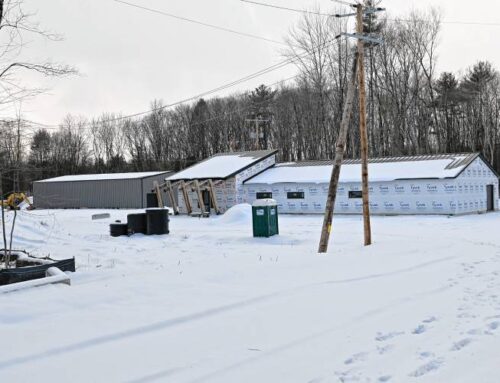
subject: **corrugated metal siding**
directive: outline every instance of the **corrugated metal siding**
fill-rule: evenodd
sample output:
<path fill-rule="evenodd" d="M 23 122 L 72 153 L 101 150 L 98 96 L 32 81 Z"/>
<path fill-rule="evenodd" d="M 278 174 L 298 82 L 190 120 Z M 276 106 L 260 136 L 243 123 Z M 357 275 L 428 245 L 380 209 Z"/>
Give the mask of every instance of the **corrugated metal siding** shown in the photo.
<path fill-rule="evenodd" d="M 171 174 L 164 174 L 157 176 L 148 177 L 143 179 L 143 187 L 144 191 L 143 198 L 143 207 L 147 207 L 147 193 L 150 193 L 152 190 L 154 181 L 157 181 L 160 185 L 164 183 L 166 178 Z M 173 207 L 169 197 L 167 192 L 162 187 L 161 192 L 163 201 L 166 206 Z M 175 191 L 174 194 L 175 196 Z"/>
<path fill-rule="evenodd" d="M 167 174 L 155 176 L 149 177 L 142 179 L 132 179 L 85 181 L 61 182 L 34 182 L 33 187 L 33 191 L 34 205 L 39 208 L 141 208 L 146 207 L 146 193 L 150 192 L 153 181 L 163 182 Z"/>
<path fill-rule="evenodd" d="M 67 182 L 34 182 L 34 203 L 36 207 L 41 208 L 138 208 L 142 207 L 141 179 L 132 179 L 130 180 L 111 180 L 89 181 Z"/>

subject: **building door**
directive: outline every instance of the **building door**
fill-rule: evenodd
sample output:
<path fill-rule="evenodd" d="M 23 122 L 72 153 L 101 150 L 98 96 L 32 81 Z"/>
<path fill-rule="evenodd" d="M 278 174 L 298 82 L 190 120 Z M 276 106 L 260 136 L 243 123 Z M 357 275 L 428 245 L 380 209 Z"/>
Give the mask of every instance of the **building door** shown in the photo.
<path fill-rule="evenodd" d="M 211 203 L 210 192 L 207 190 L 203 190 L 202 193 L 203 201 L 205 208 L 206 212 L 210 212 L 211 208 Z"/>
<path fill-rule="evenodd" d="M 486 186 L 487 196 L 487 211 L 494 211 L 494 186 L 492 185 L 488 185 Z"/>

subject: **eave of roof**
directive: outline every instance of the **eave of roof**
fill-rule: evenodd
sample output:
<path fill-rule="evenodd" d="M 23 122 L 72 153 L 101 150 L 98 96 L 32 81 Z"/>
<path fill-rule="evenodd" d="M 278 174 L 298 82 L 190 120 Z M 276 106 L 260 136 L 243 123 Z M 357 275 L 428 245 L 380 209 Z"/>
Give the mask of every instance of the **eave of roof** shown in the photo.
<path fill-rule="evenodd" d="M 479 156 L 491 170 L 498 178 L 498 174 L 481 153 L 476 152 L 474 153 L 462 153 L 440 154 L 422 155 L 372 158 L 368 160 L 370 164 L 381 163 L 387 163 L 425 161 L 452 159 L 456 159 L 456 160 L 447 165 L 445 169 L 452 169 L 462 167 L 460 171 L 452 177 L 432 177 L 398 178 L 394 178 L 393 181 L 416 180 L 455 179 L 467 169 Z M 306 161 L 278 164 L 266 170 L 270 170 L 275 168 L 292 167 L 304 167 L 325 166 L 334 165 L 334 160 L 312 160 L 310 161 Z M 357 165 L 361 164 L 361 159 L 347 159 L 343 161 L 342 165 Z M 262 173 L 262 172 L 244 181 L 244 183 L 251 181 Z M 282 182 L 281 183 L 295 183 L 296 181 Z"/>
<path fill-rule="evenodd" d="M 177 178 L 175 173 L 166 180 L 173 181 L 181 181 L 202 180 L 206 180 L 210 179 L 215 180 L 226 180 L 233 177 L 258 163 L 278 153 L 278 150 L 272 150 L 252 151 L 238 152 L 220 153 L 216 154 L 201 161 L 182 170 L 177 173 L 181 173 L 188 170 L 193 168 L 200 164 L 208 161 L 213 158 L 228 155 L 233 155 L 237 154 L 241 156 L 246 156 L 255 155 L 258 153 L 262 153 L 262 156 L 257 158 L 251 163 L 224 177 L 211 177 L 189 178 Z"/>
<path fill-rule="evenodd" d="M 75 175 L 76 176 L 90 176 L 86 179 L 70 179 L 64 180 L 63 177 L 69 177 L 67 176 L 60 176 L 41 180 L 33 181 L 33 183 L 47 183 L 70 182 L 89 182 L 112 181 L 135 180 L 141 180 L 152 177 L 165 175 L 166 174 L 172 174 L 173 171 L 168 170 L 166 171 L 142 172 L 130 172 L 131 175 L 135 174 L 150 173 L 139 177 L 133 177 L 133 176 L 121 178 L 92 178 L 90 177 L 98 175 L 102 177 L 105 176 L 111 176 L 118 174 L 126 174 L 124 173 L 103 173 Z M 61 180 L 57 179 L 61 178 Z"/>

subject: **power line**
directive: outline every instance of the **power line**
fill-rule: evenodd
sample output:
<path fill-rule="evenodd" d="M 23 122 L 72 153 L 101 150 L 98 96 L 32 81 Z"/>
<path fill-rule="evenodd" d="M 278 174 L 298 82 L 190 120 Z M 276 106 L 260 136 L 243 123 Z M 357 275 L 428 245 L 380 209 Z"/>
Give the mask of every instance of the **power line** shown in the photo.
<path fill-rule="evenodd" d="M 500 23 L 481 22 L 471 21 L 440 21 L 441 24 L 454 25 L 467 25 L 486 26 L 500 26 Z M 423 22 L 421 21 L 426 21 L 427 20 L 419 19 L 413 19 L 415 20 L 407 19 L 401 19 L 395 18 L 397 19 L 386 19 L 386 20 L 394 22 L 405 22 L 409 23 L 417 21 Z"/>
<path fill-rule="evenodd" d="M 121 0 L 112 0 L 113 1 L 125 5 L 158 14 L 179 20 L 199 25 L 218 30 L 238 35 L 260 40 L 276 44 L 286 45 L 284 42 L 275 40 L 260 36 L 244 32 L 242 32 L 228 28 L 215 25 L 181 16 L 176 15 L 159 10 L 143 6 L 125 1 Z"/>
<path fill-rule="evenodd" d="M 300 10 L 298 9 L 281 6 L 276 5 L 272 4 L 264 3 L 259 2 L 250 0 L 239 0 L 242 2 L 262 6 L 273 8 L 300 13 L 316 14 L 318 15 L 330 17 L 332 15 L 324 13 L 314 12 L 316 11 Z"/>
<path fill-rule="evenodd" d="M 150 113 L 171 108 L 177 106 L 206 97 L 215 93 L 221 91 L 262 76 L 294 63 L 312 54 L 317 50 L 333 44 L 340 35 L 332 39 L 316 46 L 301 54 L 291 58 L 287 59 L 241 78 L 213 89 L 207 91 L 185 99 L 159 107 L 136 113 L 98 121 L 94 122 L 94 124 L 101 125 L 105 123 L 113 122 L 142 116 L 146 115 Z M 60 125 L 53 125 L 41 124 L 35 123 L 48 130 L 60 128 Z M 86 122 L 79 125 L 79 129 L 90 129 L 91 122 Z"/>
<path fill-rule="evenodd" d="M 341 15 L 335 14 L 329 14 L 315 11 L 303 10 L 295 8 L 285 7 L 273 4 L 268 3 L 264 3 L 251 0 L 239 0 L 242 2 L 260 6 L 273 8 L 277 9 L 305 14 L 311 14 L 328 17 L 337 17 Z M 439 22 L 443 24 L 458 25 L 467 25 L 490 26 L 500 26 L 500 22 L 491 22 L 469 21 L 443 21 Z M 389 18 L 382 19 L 393 22 L 406 22 L 408 23 L 418 21 L 427 21 L 422 19 L 411 19 Z"/>
<path fill-rule="evenodd" d="M 254 107 L 257 105 L 263 104 L 266 102 L 265 101 L 255 104 L 251 104 L 233 109 L 229 111 L 213 116 L 205 120 L 188 124 L 191 126 L 195 126 L 209 122 L 218 120 L 235 114 L 241 112 L 245 111 Z M 273 87 L 286 82 L 296 79 L 302 75 L 298 74 L 293 76 L 277 81 L 271 84 L 267 84 L 266 87 Z M 23 120 L 23 121 L 37 125 L 43 128 L 59 128 L 59 126 L 42 124 L 27 120 Z M 32 144 L 22 144 L 21 146 L 27 147 Z M 26 136 L 30 139 L 31 137 Z"/>

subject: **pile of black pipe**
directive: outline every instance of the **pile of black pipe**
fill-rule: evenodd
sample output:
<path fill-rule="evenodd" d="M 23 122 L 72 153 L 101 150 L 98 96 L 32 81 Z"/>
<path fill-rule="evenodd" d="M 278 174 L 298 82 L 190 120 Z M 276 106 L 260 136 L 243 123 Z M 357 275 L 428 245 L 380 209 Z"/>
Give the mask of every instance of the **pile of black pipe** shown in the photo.
<path fill-rule="evenodd" d="M 129 214 L 127 217 L 127 223 L 121 223 L 120 221 L 110 224 L 110 235 L 114 237 L 137 234 L 154 235 L 160 235 L 169 234 L 169 222 L 168 209 L 158 208 L 152 208 L 150 209 L 146 209 L 145 213 L 141 213 Z"/>

